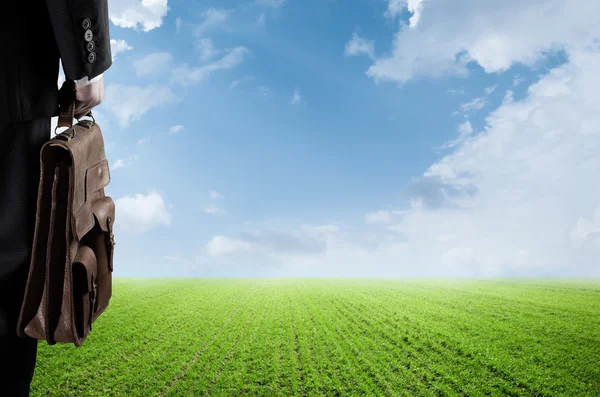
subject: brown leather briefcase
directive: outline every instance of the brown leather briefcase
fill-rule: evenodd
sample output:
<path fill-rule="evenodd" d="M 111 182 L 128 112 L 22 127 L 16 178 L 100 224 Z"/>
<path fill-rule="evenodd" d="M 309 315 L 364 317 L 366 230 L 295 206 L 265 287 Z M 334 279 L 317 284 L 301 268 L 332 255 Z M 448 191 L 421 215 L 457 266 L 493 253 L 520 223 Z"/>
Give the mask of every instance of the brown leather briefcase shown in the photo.
<path fill-rule="evenodd" d="M 82 345 L 92 328 L 92 324 L 106 309 L 112 294 L 112 281 L 114 242 L 113 228 L 115 216 L 115 205 L 112 199 L 104 194 L 104 189 L 111 180 L 101 130 L 94 120 L 78 120 L 78 124 L 73 125 L 73 103 L 60 114 L 58 126 L 70 127 L 45 143 L 40 152 L 41 173 L 38 191 L 36 219 L 32 253 L 25 293 L 17 326 L 17 334 L 22 337 L 28 336 L 40 340 L 46 340 L 51 346 L 58 342 L 73 343 L 78 347 Z"/>

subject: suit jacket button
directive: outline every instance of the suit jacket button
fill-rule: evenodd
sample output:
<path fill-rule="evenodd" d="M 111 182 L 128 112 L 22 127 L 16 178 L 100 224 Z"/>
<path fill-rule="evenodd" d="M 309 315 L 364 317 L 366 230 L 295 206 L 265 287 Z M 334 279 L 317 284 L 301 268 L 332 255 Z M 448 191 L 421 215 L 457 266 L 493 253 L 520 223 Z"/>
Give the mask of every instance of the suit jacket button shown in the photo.
<path fill-rule="evenodd" d="M 88 55 L 87 59 L 89 63 L 94 63 L 96 59 L 96 54 L 94 52 L 90 52 Z"/>
<path fill-rule="evenodd" d="M 91 22 L 89 18 L 85 18 L 82 23 L 82 25 L 83 29 L 88 30 L 91 26 Z"/>
<path fill-rule="evenodd" d="M 84 37 L 85 41 L 89 42 L 93 39 L 93 35 L 92 31 L 88 29 L 88 30 L 85 31 Z"/>
<path fill-rule="evenodd" d="M 89 41 L 86 46 L 86 47 L 89 52 L 93 52 L 95 48 L 95 42 L 93 41 Z"/>

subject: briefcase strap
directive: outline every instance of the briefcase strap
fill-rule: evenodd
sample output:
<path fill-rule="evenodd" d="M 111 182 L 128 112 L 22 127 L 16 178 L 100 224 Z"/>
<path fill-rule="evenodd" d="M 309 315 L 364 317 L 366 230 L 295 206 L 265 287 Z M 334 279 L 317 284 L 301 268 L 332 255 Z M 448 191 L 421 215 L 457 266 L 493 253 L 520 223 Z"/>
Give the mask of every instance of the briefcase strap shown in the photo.
<path fill-rule="evenodd" d="M 68 128 L 72 127 L 73 123 L 74 113 L 74 109 L 75 105 L 74 101 L 72 101 L 65 107 L 63 107 L 59 116 L 56 129 L 57 128 L 62 127 L 68 127 Z"/>

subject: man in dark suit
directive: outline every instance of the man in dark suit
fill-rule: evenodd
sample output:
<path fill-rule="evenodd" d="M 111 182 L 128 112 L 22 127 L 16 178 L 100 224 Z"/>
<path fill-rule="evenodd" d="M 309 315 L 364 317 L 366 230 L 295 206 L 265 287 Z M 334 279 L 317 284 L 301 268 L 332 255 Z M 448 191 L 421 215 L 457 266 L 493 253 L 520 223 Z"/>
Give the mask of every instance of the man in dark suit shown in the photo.
<path fill-rule="evenodd" d="M 17 337 L 16 325 L 24 293 L 33 241 L 37 192 L 40 171 L 39 154 L 41 147 L 50 137 L 50 118 L 59 114 L 59 93 L 57 85 L 60 58 L 66 78 L 65 87 L 69 87 L 69 94 L 75 101 L 75 117 L 80 118 L 102 101 L 104 86 L 102 74 L 112 65 L 107 0 L 3 0 L 0 6 L 0 280 L 0 396 L 28 396 L 36 362 L 37 339 Z"/>

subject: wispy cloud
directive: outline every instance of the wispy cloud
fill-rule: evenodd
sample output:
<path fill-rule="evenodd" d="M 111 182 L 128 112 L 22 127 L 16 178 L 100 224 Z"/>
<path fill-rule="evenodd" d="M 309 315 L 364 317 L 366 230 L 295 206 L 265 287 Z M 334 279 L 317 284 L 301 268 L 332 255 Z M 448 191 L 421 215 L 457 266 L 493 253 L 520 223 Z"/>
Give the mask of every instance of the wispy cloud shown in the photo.
<path fill-rule="evenodd" d="M 488 98 L 496 89 L 499 85 L 494 85 L 484 88 L 484 95 L 480 97 L 476 97 L 469 101 L 460 105 L 460 110 L 466 118 L 470 115 L 477 112 L 485 107 L 488 103 Z M 455 114 L 459 114 L 456 111 Z"/>
<path fill-rule="evenodd" d="M 519 76 L 515 76 L 513 80 L 513 86 L 517 86 L 525 80 L 523 77 Z"/>
<path fill-rule="evenodd" d="M 202 61 L 207 61 L 214 58 L 222 52 L 222 50 L 215 48 L 213 44 L 212 39 L 208 38 L 200 38 L 196 43 L 196 48 Z"/>
<path fill-rule="evenodd" d="M 451 148 L 463 143 L 467 139 L 473 134 L 473 128 L 471 123 L 468 119 L 465 122 L 460 124 L 457 128 L 459 135 L 456 139 L 450 141 L 445 143 L 437 149 L 446 149 Z"/>
<path fill-rule="evenodd" d="M 228 213 L 225 209 L 218 207 L 215 203 L 211 203 L 207 205 L 206 205 L 203 210 L 204 212 L 210 215 L 224 215 Z"/>
<path fill-rule="evenodd" d="M 168 52 L 158 52 L 147 55 L 141 59 L 134 61 L 133 63 L 136 73 L 138 77 L 145 77 L 151 75 L 156 75 L 161 73 L 169 66 L 173 59 L 172 55 Z"/>
<path fill-rule="evenodd" d="M 169 128 L 169 134 L 176 134 L 184 130 L 184 125 L 175 125 Z"/>
<path fill-rule="evenodd" d="M 202 13 L 203 18 L 203 22 L 199 25 L 197 27 L 195 31 L 195 35 L 202 35 L 209 31 L 219 27 L 222 27 L 227 20 L 229 16 L 229 11 L 224 9 L 209 8 L 209 9 Z"/>
<path fill-rule="evenodd" d="M 486 98 L 484 97 L 476 97 L 471 100 L 471 101 L 464 103 L 460 105 L 460 110 L 464 113 L 466 114 L 473 113 L 484 108 L 486 104 Z"/>
<path fill-rule="evenodd" d="M 215 71 L 232 69 L 240 64 L 249 52 L 247 48 L 240 46 L 231 50 L 221 58 L 211 63 L 202 66 L 194 67 L 190 67 L 187 65 L 173 69 L 173 75 L 172 80 L 176 83 L 186 85 L 200 82 L 207 78 Z"/>
<path fill-rule="evenodd" d="M 301 103 L 302 101 L 302 97 L 299 90 L 297 89 L 295 89 L 291 99 L 290 102 L 291 105 L 297 105 Z"/>
<path fill-rule="evenodd" d="M 105 100 L 105 104 L 113 113 L 117 118 L 121 126 L 125 127 L 133 120 L 137 120 L 144 114 L 151 109 L 168 104 L 176 102 L 176 97 L 168 87 L 164 86 L 149 85 L 144 87 L 115 84 L 110 84 L 106 89 Z"/>
<path fill-rule="evenodd" d="M 499 85 L 493 85 L 485 88 L 485 94 L 488 95 L 489 95 L 495 91 L 498 86 Z"/>
<path fill-rule="evenodd" d="M 269 87 L 260 85 L 258 88 L 258 90 L 259 96 L 263 99 L 267 99 L 271 97 L 271 90 Z"/>
<path fill-rule="evenodd" d="M 391 213 L 390 211 L 383 210 L 379 210 L 379 211 L 368 213 L 365 216 L 365 222 L 369 224 L 376 224 L 381 223 L 385 224 L 391 222 L 392 218 Z"/>
<path fill-rule="evenodd" d="M 221 193 L 220 193 L 216 191 L 212 190 L 210 191 L 209 192 L 209 198 L 214 201 L 220 200 L 225 198 L 224 197 Z"/>
<path fill-rule="evenodd" d="M 278 8 L 282 6 L 286 3 L 287 0 L 257 0 L 257 4 L 264 6 L 275 8 Z"/>
<path fill-rule="evenodd" d="M 124 167 L 125 163 L 123 159 L 117 159 L 113 164 L 111 167 L 111 170 L 116 170 Z"/>
<path fill-rule="evenodd" d="M 365 39 L 360 37 L 355 31 L 351 40 L 346 43 L 345 48 L 345 56 L 355 56 L 359 55 L 364 54 L 368 55 L 371 59 L 375 60 L 374 47 L 374 42 Z"/>
<path fill-rule="evenodd" d="M 133 154 L 129 156 L 126 160 L 121 158 L 117 159 L 111 167 L 111 170 L 116 170 L 118 169 L 127 167 L 135 161 L 137 161 L 139 157 L 135 154 Z M 138 144 L 140 143 L 138 140 Z"/>
<path fill-rule="evenodd" d="M 224 196 L 220 193 L 214 190 L 209 190 L 209 198 L 212 202 L 207 204 L 203 209 L 206 214 L 213 215 L 224 215 L 228 212 L 223 208 L 219 206 L 216 202 L 224 199 Z"/>

